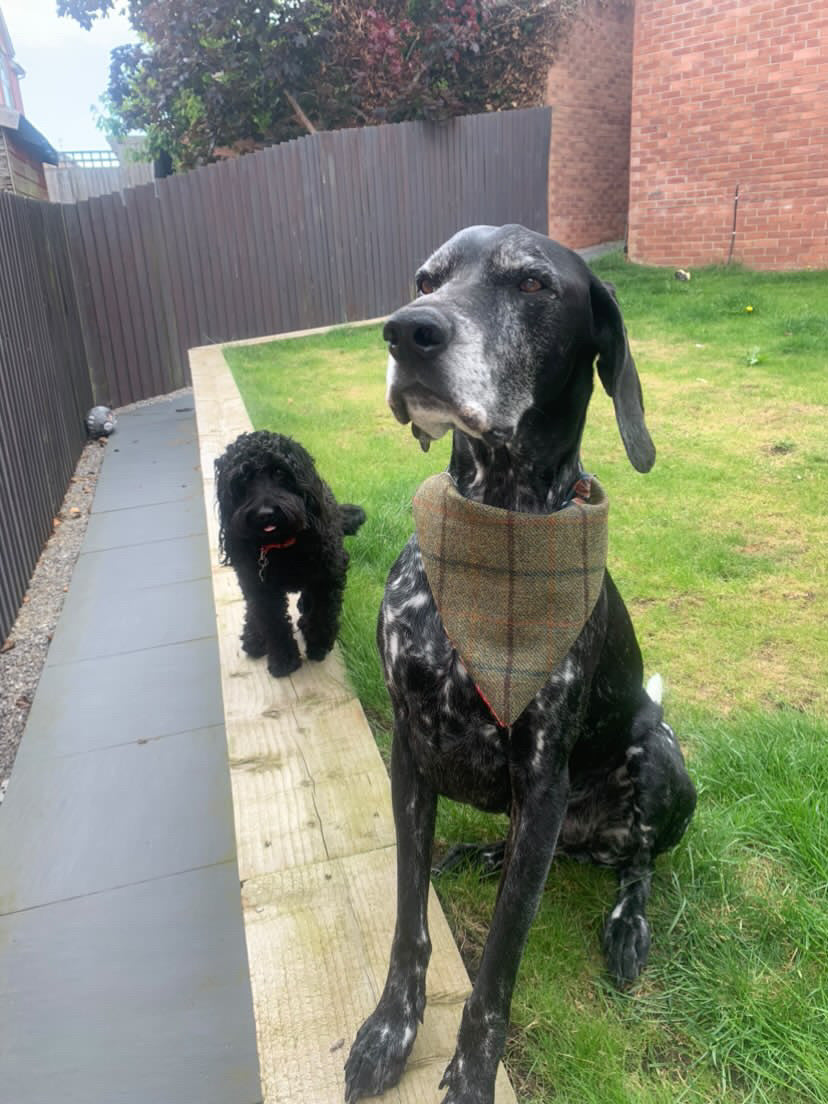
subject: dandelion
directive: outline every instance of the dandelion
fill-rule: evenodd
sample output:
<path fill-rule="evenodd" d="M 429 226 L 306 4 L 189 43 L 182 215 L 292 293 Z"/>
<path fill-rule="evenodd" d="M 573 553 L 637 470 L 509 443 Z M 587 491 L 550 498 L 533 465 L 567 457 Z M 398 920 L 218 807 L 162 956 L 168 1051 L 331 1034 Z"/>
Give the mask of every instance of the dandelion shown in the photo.
<path fill-rule="evenodd" d="M 750 313 L 754 312 L 754 307 L 751 305 L 746 305 L 745 308 L 745 312 Z"/>

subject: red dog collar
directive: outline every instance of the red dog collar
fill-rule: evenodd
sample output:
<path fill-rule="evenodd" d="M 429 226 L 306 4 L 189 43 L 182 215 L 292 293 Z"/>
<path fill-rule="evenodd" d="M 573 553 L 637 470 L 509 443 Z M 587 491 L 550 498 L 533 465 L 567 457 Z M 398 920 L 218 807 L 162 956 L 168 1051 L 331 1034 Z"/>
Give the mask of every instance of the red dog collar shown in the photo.
<path fill-rule="evenodd" d="M 271 543 L 261 546 L 260 551 L 260 558 L 266 556 L 271 550 L 282 549 L 290 547 L 296 543 L 296 537 L 292 537 L 285 541 L 277 543 Z"/>
<path fill-rule="evenodd" d="M 283 542 L 273 542 L 261 546 L 258 561 L 259 573 L 258 571 L 260 581 L 264 582 L 266 569 L 268 566 L 268 553 L 273 550 L 279 550 L 291 547 L 296 543 L 296 537 L 292 537 Z"/>

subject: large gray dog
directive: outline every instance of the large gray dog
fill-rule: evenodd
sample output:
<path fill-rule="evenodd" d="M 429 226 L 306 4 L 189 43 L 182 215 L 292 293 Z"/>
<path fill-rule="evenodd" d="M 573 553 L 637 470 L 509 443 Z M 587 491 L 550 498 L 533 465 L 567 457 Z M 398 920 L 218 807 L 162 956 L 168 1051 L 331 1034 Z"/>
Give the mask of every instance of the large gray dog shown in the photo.
<path fill-rule="evenodd" d="M 491 1104 L 521 955 L 555 852 L 616 869 L 619 889 L 602 939 L 610 975 L 621 985 L 635 980 L 647 958 L 651 938 L 645 913 L 655 856 L 678 843 L 694 812 L 695 793 L 675 737 L 644 688 L 641 655 L 627 610 L 608 572 L 599 577 L 595 603 L 564 659 L 555 666 L 524 710 L 506 723 L 494 715 L 446 631 L 416 535 L 404 549 L 391 571 L 380 614 L 378 640 L 395 717 L 391 777 L 398 846 L 397 918 L 387 982 L 378 1005 L 356 1036 L 346 1067 L 346 1102 L 380 1093 L 399 1080 L 422 1018 L 430 948 L 426 904 L 438 794 L 511 816 L 509 836 L 499 853 L 503 864 L 498 898 L 476 981 L 463 1013 L 454 1056 L 444 1075 L 445 1104 Z M 389 346 L 388 401 L 399 422 L 408 423 L 423 446 L 453 430 L 450 478 L 461 498 L 513 514 L 551 515 L 569 505 L 582 479 L 580 449 L 596 358 L 599 378 L 613 400 L 620 434 L 632 465 L 643 473 L 651 468 L 656 454 L 644 421 L 640 384 L 615 296 L 574 253 L 539 234 L 515 226 L 466 228 L 437 250 L 417 274 L 418 298 L 389 318 L 383 334 Z"/>

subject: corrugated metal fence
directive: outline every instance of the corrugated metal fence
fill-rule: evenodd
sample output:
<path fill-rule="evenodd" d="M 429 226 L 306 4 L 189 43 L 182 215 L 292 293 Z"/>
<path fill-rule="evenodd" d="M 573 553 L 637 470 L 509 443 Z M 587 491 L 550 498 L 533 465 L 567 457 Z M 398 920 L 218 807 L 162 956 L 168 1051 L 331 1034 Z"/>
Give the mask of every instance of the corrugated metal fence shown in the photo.
<path fill-rule="evenodd" d="M 519 222 L 546 231 L 550 108 L 458 118 L 443 124 L 410 123 L 317 134 L 141 187 L 64 207 L 96 396 L 118 405 L 187 383 L 186 351 L 193 346 L 368 318 L 390 311 L 411 297 L 414 268 L 446 237 L 466 224 Z"/>
<path fill-rule="evenodd" d="M 93 401 L 68 249 L 59 207 L 0 192 L 0 644 L 5 639 L 44 543 L 52 529 L 52 519 L 61 502 L 85 440 L 84 415 Z"/>
<path fill-rule="evenodd" d="M 0 195 L 0 642 L 9 628 L 84 441 L 83 414 L 93 401 L 118 405 L 170 391 L 188 383 L 187 350 L 194 346 L 374 317 L 389 312 L 411 297 L 413 270 L 439 243 L 466 224 L 519 222 L 545 232 L 551 110 L 539 108 L 455 119 L 443 124 L 410 123 L 318 134 L 161 181 L 72 204 L 51 205 Z"/>

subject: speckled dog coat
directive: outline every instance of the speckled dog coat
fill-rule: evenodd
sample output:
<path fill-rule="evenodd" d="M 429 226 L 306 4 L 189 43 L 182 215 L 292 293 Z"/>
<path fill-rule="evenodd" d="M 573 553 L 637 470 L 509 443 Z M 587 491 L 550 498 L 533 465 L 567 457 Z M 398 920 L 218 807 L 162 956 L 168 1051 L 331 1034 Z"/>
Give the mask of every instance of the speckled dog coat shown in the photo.
<path fill-rule="evenodd" d="M 578 497 L 554 514 L 543 515 L 514 512 L 473 502 L 460 495 L 447 471 L 424 481 L 413 498 L 414 521 L 427 578 L 447 635 L 496 719 L 503 725 L 512 725 L 560 664 L 586 624 L 600 593 L 606 564 L 608 501 L 597 480 L 589 478 L 584 489 L 589 501 Z"/>

